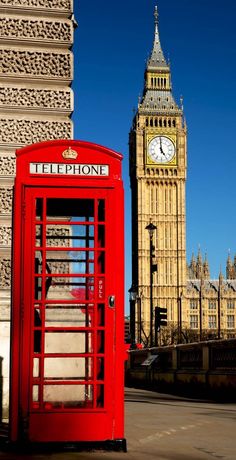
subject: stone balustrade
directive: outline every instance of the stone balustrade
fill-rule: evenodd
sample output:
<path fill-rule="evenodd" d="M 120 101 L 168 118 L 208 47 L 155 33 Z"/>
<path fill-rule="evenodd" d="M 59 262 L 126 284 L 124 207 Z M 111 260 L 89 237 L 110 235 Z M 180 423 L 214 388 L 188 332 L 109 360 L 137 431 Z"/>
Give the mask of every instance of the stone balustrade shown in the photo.
<path fill-rule="evenodd" d="M 149 388 L 156 391 L 174 393 L 198 398 L 203 397 L 234 401 L 236 400 L 236 339 L 231 339 L 227 340 L 219 340 L 147 349 L 135 350 L 130 350 L 126 367 L 126 384 L 129 386 Z M 145 362 L 149 357 L 151 364 L 145 366 Z"/>

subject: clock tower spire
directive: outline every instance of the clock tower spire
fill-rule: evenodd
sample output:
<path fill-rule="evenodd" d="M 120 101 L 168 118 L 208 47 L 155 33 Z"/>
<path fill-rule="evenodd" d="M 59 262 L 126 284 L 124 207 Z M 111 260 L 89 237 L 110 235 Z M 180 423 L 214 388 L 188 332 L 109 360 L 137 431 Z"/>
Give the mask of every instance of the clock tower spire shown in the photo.
<path fill-rule="evenodd" d="M 155 27 L 154 38 L 153 47 L 151 55 L 149 59 L 149 65 L 152 66 L 158 66 L 162 65 L 163 66 L 167 66 L 163 53 L 160 42 L 158 26 L 158 13 L 157 6 L 155 6 L 154 17 L 155 18 L 154 23 Z"/>
<path fill-rule="evenodd" d="M 148 111 L 152 110 L 164 112 L 181 112 L 174 99 L 172 94 L 170 65 L 166 61 L 162 49 L 159 36 L 158 23 L 158 16 L 157 5 L 154 12 L 155 24 L 153 47 L 149 58 L 147 62 L 145 73 L 145 82 L 142 101 L 141 104 L 142 109 Z"/>
<path fill-rule="evenodd" d="M 155 6 L 154 17 L 154 38 L 152 50 L 146 66 L 143 94 L 134 117 L 129 139 L 130 151 L 130 173 L 132 204 L 132 277 L 133 284 L 137 286 L 138 294 L 141 299 L 141 324 L 140 330 L 144 331 L 143 338 L 149 346 L 151 337 L 155 336 L 149 332 L 155 327 L 151 323 L 155 313 L 150 311 L 150 305 L 167 308 L 168 322 L 177 323 L 181 327 L 181 304 L 180 299 L 186 283 L 186 248 L 185 225 L 185 191 L 186 169 L 186 127 L 183 123 L 183 108 L 178 106 L 172 94 L 170 65 L 166 61 L 161 46 L 158 27 L 158 12 Z M 150 276 L 151 271 L 148 233 L 145 229 L 151 221 L 157 228 L 153 236 L 153 266 L 157 266 L 157 271 Z M 153 295 L 153 302 L 150 302 L 150 295 Z M 154 281 L 150 287 L 150 279 Z"/>

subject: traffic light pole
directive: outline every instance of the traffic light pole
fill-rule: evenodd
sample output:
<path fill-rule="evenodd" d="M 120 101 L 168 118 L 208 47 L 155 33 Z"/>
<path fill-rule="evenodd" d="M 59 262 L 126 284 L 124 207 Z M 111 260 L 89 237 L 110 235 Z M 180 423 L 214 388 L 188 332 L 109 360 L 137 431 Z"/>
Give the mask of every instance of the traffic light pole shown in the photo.
<path fill-rule="evenodd" d="M 158 347 L 158 336 L 159 330 L 156 326 L 156 320 L 155 323 L 155 332 L 154 343 L 155 341 L 154 346 L 157 347 Z"/>
<path fill-rule="evenodd" d="M 157 268 L 156 264 L 153 264 L 153 260 L 152 260 L 154 256 L 155 246 L 153 246 L 153 237 L 154 231 L 158 228 L 151 222 L 144 228 L 149 231 L 150 245 L 150 274 L 150 332 L 149 336 L 150 338 L 150 342 L 149 346 L 152 347 L 153 345 L 153 294 L 153 274 L 157 269 Z"/>

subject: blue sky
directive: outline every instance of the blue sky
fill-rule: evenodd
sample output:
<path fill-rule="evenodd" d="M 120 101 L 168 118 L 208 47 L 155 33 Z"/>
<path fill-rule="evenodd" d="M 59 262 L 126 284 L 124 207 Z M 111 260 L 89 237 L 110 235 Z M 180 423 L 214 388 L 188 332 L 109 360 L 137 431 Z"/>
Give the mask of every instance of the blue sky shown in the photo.
<path fill-rule="evenodd" d="M 75 93 L 74 130 L 74 139 L 81 139 L 102 144 L 124 154 L 123 175 L 125 189 L 126 221 L 125 229 L 126 237 L 126 291 L 131 286 L 131 241 L 130 190 L 128 170 L 128 136 L 134 111 L 137 107 L 138 96 L 142 94 L 145 63 L 152 48 L 154 28 L 153 11 L 157 3 L 159 12 L 159 30 L 162 47 L 165 57 L 170 59 L 171 65 L 173 92 L 177 102 L 183 94 L 184 102 L 184 111 L 188 128 L 188 169 L 186 193 L 187 249 L 187 257 L 189 261 L 193 252 L 197 254 L 199 246 L 203 255 L 207 254 L 212 278 L 218 277 L 220 267 L 225 275 L 225 266 L 229 248 L 232 258 L 236 252 L 236 215 L 235 211 L 236 193 L 236 119 L 235 115 L 236 101 L 235 81 L 236 67 L 236 35 L 235 31 L 236 1 L 230 0 L 129 0 L 114 2 L 110 0 L 74 0 L 75 17 L 79 25 L 75 32 L 74 56 L 75 60 L 75 74 L 73 88 Z"/>

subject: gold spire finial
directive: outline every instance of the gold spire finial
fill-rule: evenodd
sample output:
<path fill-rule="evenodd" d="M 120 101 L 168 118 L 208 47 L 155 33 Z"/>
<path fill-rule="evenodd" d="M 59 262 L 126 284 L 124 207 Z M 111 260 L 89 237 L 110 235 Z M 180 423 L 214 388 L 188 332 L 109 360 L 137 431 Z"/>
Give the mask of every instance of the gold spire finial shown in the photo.
<path fill-rule="evenodd" d="M 158 11 L 157 6 L 155 6 L 154 15 L 155 32 L 156 33 L 158 33 Z"/>
<path fill-rule="evenodd" d="M 157 6 L 155 6 L 154 15 L 155 21 L 155 25 L 158 21 L 158 11 Z"/>

